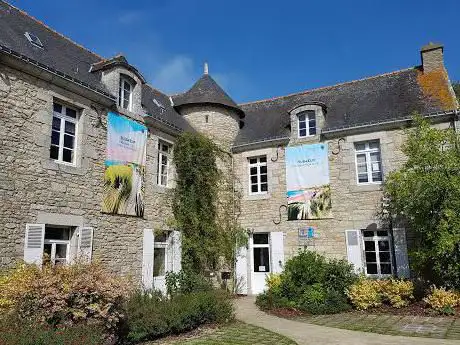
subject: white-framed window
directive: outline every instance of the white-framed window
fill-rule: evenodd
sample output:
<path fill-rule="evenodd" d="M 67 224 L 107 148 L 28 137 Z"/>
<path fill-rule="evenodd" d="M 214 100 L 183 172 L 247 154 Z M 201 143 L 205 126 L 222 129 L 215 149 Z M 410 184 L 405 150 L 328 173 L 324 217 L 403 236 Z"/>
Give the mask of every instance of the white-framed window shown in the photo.
<path fill-rule="evenodd" d="M 132 111 L 132 98 L 134 87 L 134 85 L 132 81 L 128 80 L 129 79 L 123 76 L 120 76 L 119 95 L 119 106 L 130 111 Z"/>
<path fill-rule="evenodd" d="M 268 186 L 267 163 L 267 156 L 261 156 L 259 157 L 252 157 L 248 158 L 249 164 L 249 194 L 264 194 L 268 192 Z"/>
<path fill-rule="evenodd" d="M 362 230 L 363 246 L 365 259 L 364 266 L 366 275 L 373 277 L 383 277 L 392 275 L 393 271 L 392 258 L 392 241 L 388 230 Z"/>
<path fill-rule="evenodd" d="M 44 256 L 43 259 L 44 264 L 49 263 L 54 266 L 57 265 L 66 265 L 70 263 L 70 248 L 72 235 L 73 231 L 71 227 L 66 227 L 50 226 L 47 225 L 45 228 L 43 251 Z"/>
<path fill-rule="evenodd" d="M 298 137 L 301 138 L 316 135 L 316 112 L 313 110 L 309 110 L 301 112 L 297 115 L 298 119 Z"/>
<path fill-rule="evenodd" d="M 168 265 L 168 245 L 170 232 L 164 231 L 159 234 L 156 234 L 154 240 L 154 253 L 153 276 L 155 277 L 165 277 Z"/>
<path fill-rule="evenodd" d="M 168 142 L 164 141 L 160 139 L 158 145 L 158 152 L 157 175 L 157 183 L 161 186 L 168 187 L 170 182 L 169 175 L 169 169 L 172 157 L 171 156 L 172 148 L 172 144 Z"/>
<path fill-rule="evenodd" d="M 62 104 L 55 101 L 53 104 L 53 113 L 50 152 L 50 158 L 55 160 L 56 162 L 74 165 L 75 164 L 78 117 L 78 111 L 74 108 Z"/>
<path fill-rule="evenodd" d="M 269 233 L 253 233 L 253 254 L 254 272 L 262 272 L 266 273 L 270 272 L 270 250 Z"/>
<path fill-rule="evenodd" d="M 357 183 L 360 184 L 381 183 L 383 178 L 382 169 L 380 149 L 380 145 L 378 140 L 373 140 L 371 141 L 361 142 L 355 143 L 356 173 L 357 171 Z"/>

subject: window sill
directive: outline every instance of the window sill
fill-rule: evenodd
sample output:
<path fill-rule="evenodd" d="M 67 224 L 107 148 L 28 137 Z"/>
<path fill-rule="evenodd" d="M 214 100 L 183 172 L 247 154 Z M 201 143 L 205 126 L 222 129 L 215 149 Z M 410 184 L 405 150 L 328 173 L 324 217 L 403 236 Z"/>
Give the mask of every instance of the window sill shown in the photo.
<path fill-rule="evenodd" d="M 250 194 L 246 195 L 244 199 L 247 200 L 262 200 L 269 199 L 271 196 L 268 192 L 266 193 Z"/>
<path fill-rule="evenodd" d="M 169 186 L 164 186 L 156 184 L 154 184 L 153 188 L 155 193 L 156 192 L 161 194 L 165 194 L 169 192 L 174 189 L 173 187 Z"/>
<path fill-rule="evenodd" d="M 71 164 L 63 162 L 59 162 L 51 159 L 43 162 L 42 164 L 42 168 L 67 173 L 75 175 L 84 175 L 86 169 L 83 169 L 75 164 Z"/>
<path fill-rule="evenodd" d="M 360 192 L 364 192 L 379 191 L 383 190 L 383 184 L 381 183 L 367 183 L 365 184 L 357 184 L 350 186 L 350 191 L 359 193 Z"/>

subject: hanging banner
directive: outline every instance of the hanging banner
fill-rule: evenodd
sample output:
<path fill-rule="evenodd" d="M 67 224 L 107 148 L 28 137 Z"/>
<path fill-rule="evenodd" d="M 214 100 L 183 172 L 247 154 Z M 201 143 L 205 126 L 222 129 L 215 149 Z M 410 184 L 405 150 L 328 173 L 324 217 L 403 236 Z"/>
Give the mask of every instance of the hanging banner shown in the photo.
<path fill-rule="evenodd" d="M 109 111 L 107 123 L 107 148 L 105 166 L 103 201 L 103 212 L 114 214 L 139 216 L 142 217 L 144 213 L 144 178 L 146 158 L 147 128 L 136 122 Z"/>
<path fill-rule="evenodd" d="M 307 145 L 295 146 L 286 148 L 286 171 L 288 214 L 288 220 L 299 220 L 327 218 L 331 217 L 331 195 L 329 175 L 328 152 L 328 146 L 325 144 L 305 144 Z"/>

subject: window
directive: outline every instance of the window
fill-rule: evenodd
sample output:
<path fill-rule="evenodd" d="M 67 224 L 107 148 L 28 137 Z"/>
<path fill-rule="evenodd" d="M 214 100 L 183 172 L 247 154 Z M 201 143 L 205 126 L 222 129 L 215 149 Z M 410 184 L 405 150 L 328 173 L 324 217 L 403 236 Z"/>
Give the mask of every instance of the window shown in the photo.
<path fill-rule="evenodd" d="M 391 241 L 388 230 L 363 230 L 363 236 L 365 260 L 365 271 L 367 275 L 377 277 L 392 275 L 392 264 Z"/>
<path fill-rule="evenodd" d="M 125 77 L 121 76 L 120 78 L 119 93 L 119 106 L 130 111 L 132 111 L 132 95 L 134 87 L 132 82 L 131 82 Z"/>
<path fill-rule="evenodd" d="M 270 272 L 270 266 L 269 233 L 253 233 L 253 252 L 254 272 Z"/>
<path fill-rule="evenodd" d="M 158 169 L 157 173 L 158 179 L 157 181 L 158 185 L 166 187 L 169 185 L 169 167 L 171 159 L 172 144 L 166 142 L 159 139 L 158 150 Z"/>
<path fill-rule="evenodd" d="M 167 259 L 167 248 L 168 244 L 169 232 L 162 232 L 161 234 L 155 235 L 154 246 L 154 253 L 153 276 L 155 277 L 162 277 L 166 275 Z"/>
<path fill-rule="evenodd" d="M 53 266 L 58 265 L 65 265 L 69 263 L 70 251 L 71 232 L 71 228 L 67 227 L 61 227 L 45 226 L 44 248 L 44 253 L 43 262 L 52 264 Z"/>
<path fill-rule="evenodd" d="M 25 34 L 24 34 L 30 43 L 34 46 L 42 49 L 44 48 L 43 44 L 39 38 L 39 37 L 34 34 L 30 32 L 25 32 Z"/>
<path fill-rule="evenodd" d="M 298 114 L 298 134 L 299 138 L 310 136 L 312 136 L 316 134 L 316 112 L 312 110 L 308 110 L 310 111 L 305 111 Z"/>
<path fill-rule="evenodd" d="M 76 138 L 78 117 L 78 113 L 76 109 L 54 102 L 53 105 L 53 110 L 52 131 L 51 135 L 50 158 L 51 158 L 58 162 L 63 163 L 75 164 L 75 154 Z"/>
<path fill-rule="evenodd" d="M 356 167 L 358 184 L 375 183 L 382 183 L 382 176 L 381 161 L 379 141 L 376 140 L 374 141 L 355 143 Z"/>
<path fill-rule="evenodd" d="M 265 155 L 260 157 L 255 157 L 249 158 L 249 178 L 250 194 L 263 194 L 267 193 L 268 189 L 267 166 L 267 159 Z"/>

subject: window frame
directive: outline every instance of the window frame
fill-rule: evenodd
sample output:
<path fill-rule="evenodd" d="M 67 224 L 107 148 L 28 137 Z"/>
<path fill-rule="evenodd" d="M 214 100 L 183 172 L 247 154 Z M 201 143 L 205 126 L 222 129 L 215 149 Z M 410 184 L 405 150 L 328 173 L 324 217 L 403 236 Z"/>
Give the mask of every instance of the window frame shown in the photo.
<path fill-rule="evenodd" d="M 65 103 L 54 100 L 53 103 L 53 112 L 52 119 L 51 128 L 50 157 L 55 163 L 71 166 L 76 166 L 77 157 L 78 141 L 78 131 L 80 116 L 80 110 L 73 106 L 69 106 Z M 66 122 L 73 123 L 75 126 L 75 131 L 74 135 L 68 133 L 66 134 L 74 137 L 74 142 L 72 162 L 68 162 L 63 160 L 63 154 L 64 148 L 68 149 L 70 148 L 64 147 L 65 126 Z M 60 119 L 59 138 L 59 145 L 52 144 L 53 125 L 53 121 L 54 117 L 58 118 Z M 51 146 L 58 146 L 58 158 L 51 158 Z M 74 118 L 66 115 L 67 109 L 71 109 L 75 111 L 76 117 Z M 55 103 L 62 107 L 62 113 L 56 112 L 54 108 Z"/>
<path fill-rule="evenodd" d="M 317 133 L 316 112 L 315 110 L 304 110 L 296 114 L 297 118 L 297 126 L 298 138 L 305 138 L 315 136 Z M 311 120 L 314 120 L 314 125 L 315 133 L 312 133 L 310 125 Z M 306 135 L 302 136 L 301 134 L 301 130 L 303 130 L 305 129 Z M 305 124 L 305 128 L 301 129 L 301 122 Z M 300 118 L 301 116 L 305 116 L 305 120 L 301 120 Z"/>
<path fill-rule="evenodd" d="M 373 278 L 387 278 L 393 276 L 395 270 L 393 262 L 394 261 L 393 254 L 393 243 L 391 234 L 389 230 L 384 229 L 372 230 L 362 229 L 361 232 L 363 254 L 363 258 L 364 272 L 366 276 Z M 391 273 L 387 274 L 381 274 L 380 249 L 377 243 L 380 241 L 388 241 L 390 258 L 389 260 Z M 376 257 L 377 270 L 377 274 L 369 274 L 367 271 L 367 265 L 365 244 L 366 240 L 369 242 L 372 240 L 374 244 L 374 250 Z M 374 235 L 371 237 L 365 237 L 364 234 L 365 231 L 373 231 Z M 378 233 L 380 231 L 387 231 L 387 236 L 379 236 Z"/>
<path fill-rule="evenodd" d="M 163 138 L 158 138 L 158 144 L 157 148 L 158 152 L 157 159 L 157 185 L 162 187 L 169 188 L 170 188 L 170 179 L 169 172 L 171 164 L 173 147 L 173 143 L 167 140 L 161 139 Z M 162 161 L 162 157 L 166 157 L 167 161 L 166 168 L 166 184 L 162 184 L 161 179 L 161 178 L 164 174 L 161 173 Z M 161 145 L 163 144 L 168 145 L 169 149 L 167 153 L 161 150 L 160 144 Z"/>
<path fill-rule="evenodd" d="M 133 99 L 133 92 L 135 87 L 135 83 L 132 82 L 127 76 L 121 75 L 120 74 L 119 91 L 119 96 L 118 105 L 123 109 L 125 109 L 129 111 L 132 111 Z M 125 83 L 128 84 L 130 89 L 129 92 L 128 106 L 126 107 L 124 106 L 125 94 L 125 89 L 124 87 Z"/>
<path fill-rule="evenodd" d="M 371 140 L 354 142 L 355 169 L 356 173 L 356 183 L 359 185 L 382 185 L 384 177 L 382 161 L 382 155 L 380 143 L 380 139 Z M 365 154 L 367 178 L 369 180 L 366 182 L 360 182 L 359 180 L 358 159 L 358 155 L 362 155 Z M 380 160 L 378 161 L 379 167 L 379 171 L 372 171 L 372 166 L 371 153 L 378 153 Z M 374 181 L 372 176 L 373 172 L 380 172 L 381 177 L 380 181 Z M 357 150 L 356 146 L 360 144 L 365 144 L 365 150 Z M 370 143 L 372 143 L 375 142 L 378 144 L 378 148 L 370 148 Z"/>
<path fill-rule="evenodd" d="M 166 235 L 166 237 L 165 241 L 158 242 L 155 240 L 156 236 L 154 238 L 154 260 L 155 258 L 155 250 L 158 249 L 164 249 L 165 254 L 164 257 L 164 275 L 159 275 L 155 276 L 155 261 L 154 262 L 154 267 L 152 267 L 152 274 L 153 278 L 163 278 L 165 277 L 167 272 L 168 272 L 168 245 L 170 240 L 171 232 L 169 231 L 165 231 Z"/>
<path fill-rule="evenodd" d="M 262 155 L 258 156 L 248 157 L 248 171 L 249 195 L 264 195 L 268 194 L 268 166 L 267 155 Z M 267 185 L 267 189 L 266 191 L 262 191 L 262 186 L 263 182 L 261 180 L 262 172 L 261 174 L 261 169 L 262 165 L 266 167 L 267 171 L 265 175 L 267 176 L 267 180 L 266 185 Z M 257 187 L 258 191 L 253 193 L 252 189 L 253 184 L 251 180 L 251 176 L 257 176 Z M 253 167 L 257 168 L 257 173 L 256 175 L 251 175 L 251 168 L 254 168 Z M 250 160 L 253 159 L 257 159 L 257 163 L 251 163 Z M 260 158 L 265 158 L 265 162 L 260 162 Z"/>
<path fill-rule="evenodd" d="M 271 264 L 271 258 L 272 260 L 271 253 L 271 237 L 269 232 L 258 233 L 256 232 L 252 234 L 254 235 L 253 236 L 256 234 L 260 234 L 267 235 L 267 243 L 257 244 L 255 244 L 253 238 L 252 241 L 252 251 L 253 269 L 253 273 L 259 273 L 266 274 L 271 273 L 272 269 Z M 267 253 L 268 251 L 268 270 L 262 271 L 256 271 L 255 261 L 254 258 L 255 253 L 254 249 L 257 248 L 268 248 Z"/>
<path fill-rule="evenodd" d="M 52 266 L 56 266 L 56 245 L 61 244 L 66 245 L 66 255 L 65 259 L 64 266 L 71 264 L 71 244 L 74 230 L 70 227 L 60 226 L 50 226 L 55 229 L 59 227 L 63 231 L 67 230 L 69 234 L 69 238 L 67 240 L 53 239 L 46 239 L 47 226 L 45 224 L 45 231 L 44 235 L 43 244 L 42 255 L 45 256 L 44 245 L 51 245 L 51 251 L 50 262 Z"/>

